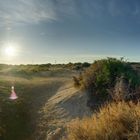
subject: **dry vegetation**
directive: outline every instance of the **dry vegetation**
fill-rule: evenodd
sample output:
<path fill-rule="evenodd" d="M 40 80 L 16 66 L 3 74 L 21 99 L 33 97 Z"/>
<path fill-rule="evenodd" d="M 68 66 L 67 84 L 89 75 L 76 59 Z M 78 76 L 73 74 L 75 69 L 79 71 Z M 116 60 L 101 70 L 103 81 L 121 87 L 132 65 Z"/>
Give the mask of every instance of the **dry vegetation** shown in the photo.
<path fill-rule="evenodd" d="M 74 120 L 68 124 L 67 129 L 66 137 L 62 139 L 73 140 L 140 140 L 140 102 L 139 104 L 140 92 L 139 88 L 140 86 L 140 77 L 138 71 L 132 67 L 130 63 L 123 61 L 123 59 L 119 60 L 113 58 L 110 58 L 97 61 L 87 69 L 86 69 L 84 73 L 80 74 L 79 77 L 75 77 L 73 78 L 75 86 L 87 92 L 88 100 L 87 104 L 94 112 L 93 117 L 87 118 L 87 117 L 81 120 L 79 119 Z"/>
<path fill-rule="evenodd" d="M 68 140 L 139 140 L 140 138 L 140 103 L 137 104 L 137 105 L 131 102 L 127 103 L 123 102 L 120 102 L 116 103 L 112 103 L 105 106 L 100 109 L 99 113 L 93 115 L 93 117 L 89 118 L 85 118 L 81 120 L 78 119 L 73 121 L 68 125 L 67 129 L 68 136 L 65 138 L 63 139 Z"/>

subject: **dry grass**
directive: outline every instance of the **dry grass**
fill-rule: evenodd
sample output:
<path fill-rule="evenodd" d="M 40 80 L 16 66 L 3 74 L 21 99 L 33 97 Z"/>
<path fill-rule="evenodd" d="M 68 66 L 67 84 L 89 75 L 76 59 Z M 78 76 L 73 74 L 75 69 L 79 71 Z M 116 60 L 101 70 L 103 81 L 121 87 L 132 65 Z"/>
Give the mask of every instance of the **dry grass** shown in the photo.
<path fill-rule="evenodd" d="M 71 140 L 140 140 L 140 103 L 139 103 L 136 105 L 132 103 L 118 102 L 120 103 L 112 103 L 100 109 L 99 113 L 91 118 L 85 118 L 82 120 L 77 119 L 70 123 L 67 128 L 67 138 L 64 139 Z"/>

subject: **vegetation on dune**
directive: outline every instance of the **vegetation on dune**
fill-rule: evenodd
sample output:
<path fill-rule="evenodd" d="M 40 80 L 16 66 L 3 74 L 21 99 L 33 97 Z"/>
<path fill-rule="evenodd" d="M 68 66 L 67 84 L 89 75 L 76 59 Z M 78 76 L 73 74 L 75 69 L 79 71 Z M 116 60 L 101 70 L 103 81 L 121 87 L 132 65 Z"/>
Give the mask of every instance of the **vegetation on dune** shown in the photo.
<path fill-rule="evenodd" d="M 138 63 L 136 69 L 134 69 L 134 63 L 132 68 L 132 65 L 122 59 L 110 58 L 106 59 L 95 61 L 92 65 L 88 63 L 79 63 L 59 64 L 51 65 L 53 64 L 33 65 L 7 65 L 1 64 L 0 67 L 1 80 L 0 81 L 0 139 L 5 140 L 15 140 L 24 139 L 32 137 L 36 137 L 37 134 L 43 134 L 46 130 L 41 130 L 41 126 L 37 131 L 41 131 L 36 134 L 36 130 L 32 128 L 37 124 L 33 125 L 34 121 L 30 119 L 38 116 L 37 112 L 46 102 L 58 89 L 62 82 L 57 83 L 56 78 L 61 77 L 65 77 L 70 78 L 74 74 L 80 73 L 79 77 L 73 77 L 74 83 L 75 86 L 87 92 L 88 98 L 87 105 L 94 109 L 98 109 L 99 112 L 95 112 L 94 116 L 90 118 L 85 118 L 81 120 L 77 119 L 70 123 L 67 128 L 67 136 L 63 139 L 74 140 L 121 140 L 119 139 L 128 140 L 140 140 L 140 103 L 134 104 L 134 100 L 135 102 L 140 96 L 140 77 L 138 73 Z M 10 92 L 9 88 L 16 75 L 19 79 L 16 83 L 16 91 L 20 97 L 18 100 L 12 101 L 8 99 Z M 40 79 L 40 77 L 49 77 L 52 81 L 48 83 L 44 78 Z M 28 109 L 30 108 L 34 109 L 36 116 L 31 116 L 31 110 Z M 55 83 L 51 78 L 54 77 Z M 29 78 L 30 76 L 35 78 L 31 79 Z M 31 136 L 31 132 L 34 135 L 36 136 Z M 31 104 L 33 100 L 35 103 Z M 10 81 L 10 75 L 12 79 Z M 39 85 L 39 81 L 42 82 Z M 6 77 L 8 78 L 5 82 Z"/>
<path fill-rule="evenodd" d="M 114 58 L 107 58 L 109 59 L 104 59 L 96 61 L 88 68 L 81 74 L 77 77 L 73 77 L 74 83 L 76 87 L 86 91 L 88 98 L 87 105 L 93 109 L 98 109 L 99 112 L 95 112 L 92 118 L 77 119 L 71 122 L 67 127 L 67 136 L 63 139 L 74 140 L 131 140 L 140 140 L 140 104 L 138 101 L 140 97 L 140 77 L 138 71 L 138 66 L 136 67 L 130 63 L 127 62 L 122 59 L 119 60 Z"/>
<path fill-rule="evenodd" d="M 119 60 L 114 58 L 107 58 L 109 59 L 104 59 L 96 61 L 77 78 L 78 77 L 74 77 L 75 86 L 77 86 L 83 89 L 87 92 L 88 98 L 89 98 L 88 102 L 88 106 L 93 107 L 95 102 L 97 104 L 102 104 L 102 103 L 113 99 L 114 100 L 129 100 L 133 95 L 138 97 L 137 91 L 140 84 L 140 77 L 136 71 L 132 68 L 130 63 L 126 62 L 122 59 Z M 128 96 L 131 94 L 132 96 Z"/>
<path fill-rule="evenodd" d="M 67 138 L 64 139 L 71 140 L 139 140 L 140 138 L 140 103 L 137 104 L 137 105 L 131 102 L 127 103 L 123 102 L 118 102 L 120 103 L 113 103 L 109 104 L 104 107 L 102 107 L 98 113 L 92 117 L 90 118 L 85 118 L 81 120 L 77 119 L 71 122 L 67 127 Z"/>
<path fill-rule="evenodd" d="M 22 65 L 23 64 L 19 65 L 12 65 L 0 64 L 0 74 L 7 75 L 11 75 L 23 77 L 29 77 L 37 75 L 35 76 L 41 76 L 42 71 L 43 72 L 46 72 L 51 73 L 50 75 L 60 71 L 61 69 L 61 71 L 68 70 L 76 70 L 74 71 L 82 70 L 90 66 L 90 64 L 86 62 L 82 63 L 76 63 L 60 64 L 49 64 L 51 63 L 45 64 L 38 64 L 32 65 L 34 64 Z"/>

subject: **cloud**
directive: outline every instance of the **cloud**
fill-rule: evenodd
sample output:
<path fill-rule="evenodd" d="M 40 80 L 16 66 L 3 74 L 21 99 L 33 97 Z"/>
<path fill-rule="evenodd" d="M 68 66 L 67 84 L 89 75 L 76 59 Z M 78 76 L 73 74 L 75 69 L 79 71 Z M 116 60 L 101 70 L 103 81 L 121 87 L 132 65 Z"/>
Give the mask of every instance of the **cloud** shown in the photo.
<path fill-rule="evenodd" d="M 65 15 L 68 16 L 72 16 L 76 15 L 77 11 L 77 9 L 76 0 L 50 0 L 51 6 L 55 12 L 55 13 L 59 14 L 56 16 L 62 16 L 60 15 L 65 16 Z"/>
<path fill-rule="evenodd" d="M 105 0 L 107 1 L 101 0 L 51 0 L 1 0 L 0 3 L 0 26 L 4 26 L 8 29 L 6 30 L 11 30 L 11 26 L 19 24 L 35 24 L 39 23 L 43 21 L 48 22 L 52 21 L 61 20 L 65 17 L 75 18 L 79 17 L 86 18 L 84 17 L 95 18 L 102 18 L 105 14 L 109 13 L 112 16 L 117 16 L 123 14 L 123 15 L 130 14 L 140 15 L 140 10 L 139 3 L 137 3 L 137 0 L 134 0 L 134 2 L 132 2 L 125 0 Z"/>
<path fill-rule="evenodd" d="M 101 14 L 103 9 L 102 0 L 92 0 L 94 1 L 86 0 L 88 1 L 82 0 L 2 0 L 0 2 L 0 21 L 1 21 L 0 25 L 5 25 L 8 31 L 11 27 L 11 25 L 37 23 L 39 23 L 43 21 L 49 22 L 50 21 L 60 20 L 64 18 L 65 17 L 70 17 L 74 18 L 85 16 L 85 15 L 91 17 L 95 16 L 99 16 L 99 14 Z"/>
<path fill-rule="evenodd" d="M 48 6 L 50 6 L 49 3 L 44 2 L 41 0 L 40 1 L 36 0 L 3 0 L 5 1 L 0 1 L 0 15 L 1 25 L 4 25 L 8 27 L 6 28 L 10 28 L 10 25 L 32 23 L 37 23 L 41 21 L 47 21 L 56 20 L 57 17 L 56 16 L 53 10 Z"/>
<path fill-rule="evenodd" d="M 11 29 L 11 25 L 12 26 L 19 24 L 35 24 L 39 23 L 43 21 L 47 22 L 59 20 L 64 17 L 71 16 L 71 17 L 76 16 L 77 11 L 77 6 L 75 0 L 2 0 L 0 2 L 0 26 L 5 26 L 7 30 Z"/>

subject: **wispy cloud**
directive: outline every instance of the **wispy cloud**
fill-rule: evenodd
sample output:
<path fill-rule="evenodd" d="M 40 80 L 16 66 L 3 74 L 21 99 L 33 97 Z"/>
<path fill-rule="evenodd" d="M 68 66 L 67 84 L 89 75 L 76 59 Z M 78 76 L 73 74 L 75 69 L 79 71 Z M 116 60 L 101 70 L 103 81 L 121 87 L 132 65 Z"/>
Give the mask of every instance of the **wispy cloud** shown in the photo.
<path fill-rule="evenodd" d="M 13 25 L 22 24 L 30 24 L 39 23 L 43 21 L 47 22 L 51 21 L 60 20 L 62 17 L 67 16 L 75 16 L 76 14 L 77 6 L 75 0 L 2 0 L 0 2 L 0 26 L 6 26 L 7 30 L 11 29 L 12 24 Z"/>
<path fill-rule="evenodd" d="M 5 1 L 0 1 L 0 17 L 1 25 L 5 24 L 8 28 L 9 25 L 22 23 L 37 23 L 41 21 L 46 21 L 55 20 L 56 18 L 56 16 L 54 12 L 51 8 L 48 1 L 48 3 L 45 2 L 45 3 L 41 0 L 40 1 L 36 0 L 3 0 Z"/>
<path fill-rule="evenodd" d="M 72 17 L 76 16 L 80 16 L 83 14 L 92 17 L 92 16 L 96 16 L 100 13 L 102 12 L 103 8 L 102 2 L 101 1 L 93 0 L 94 1 L 86 0 L 88 1 L 82 0 L 2 0 L 0 2 L 0 21 L 1 21 L 0 25 L 4 25 L 3 24 L 9 28 L 10 28 L 9 25 L 29 23 L 38 23 L 42 21 L 49 21 L 61 19 L 62 17 L 69 16 L 69 17 L 72 16 Z"/>
<path fill-rule="evenodd" d="M 102 18 L 105 14 L 109 13 L 112 16 L 117 16 L 123 14 L 123 15 L 128 14 L 134 14 L 139 15 L 140 13 L 139 7 L 137 3 L 137 0 L 134 0 L 134 2 L 128 2 L 125 0 L 124 1 L 120 0 L 105 0 L 107 1 L 101 0 L 52 0 L 1 0 L 0 3 L 0 25 L 2 25 L 6 26 L 9 31 L 11 29 L 10 25 L 21 24 L 39 23 L 42 21 L 52 21 L 59 20 L 64 17 L 66 16 L 71 17 L 73 18 L 78 16 L 81 17 L 83 16 L 85 19 L 85 16 L 92 18 Z"/>

